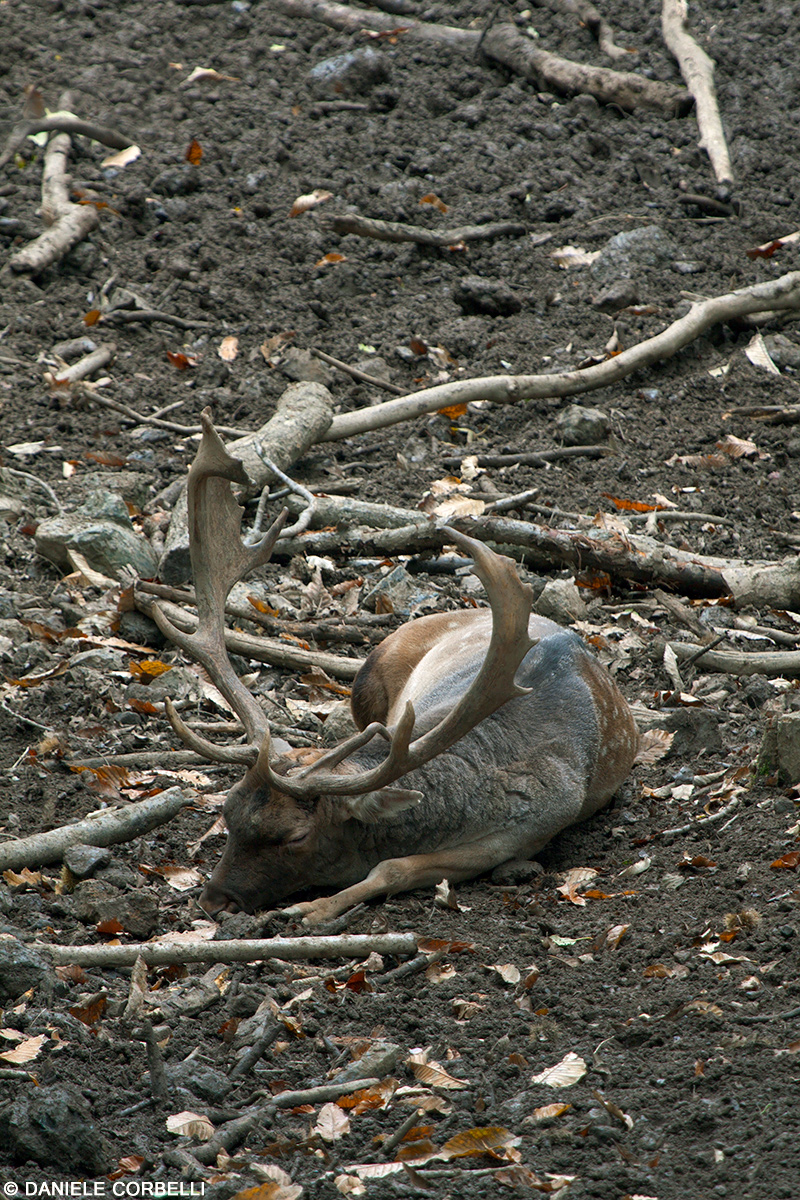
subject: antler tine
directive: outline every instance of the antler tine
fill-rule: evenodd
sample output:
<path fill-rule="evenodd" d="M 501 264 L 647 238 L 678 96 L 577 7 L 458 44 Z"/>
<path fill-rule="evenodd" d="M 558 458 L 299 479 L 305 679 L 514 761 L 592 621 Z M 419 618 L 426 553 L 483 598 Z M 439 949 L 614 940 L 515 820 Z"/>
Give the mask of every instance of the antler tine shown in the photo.
<path fill-rule="evenodd" d="M 520 581 L 513 560 L 494 553 L 481 543 L 445 525 L 441 530 L 473 557 L 476 572 L 483 583 L 492 609 L 493 624 L 490 642 L 484 662 L 468 690 L 445 718 L 425 734 L 411 742 L 415 719 L 413 706 L 409 703 L 392 734 L 388 757 L 377 767 L 357 775 L 318 774 L 312 770 L 301 779 L 272 775 L 272 782 L 285 793 L 300 798 L 325 793 L 329 795 L 358 795 L 389 784 L 445 751 L 510 699 L 530 692 L 514 682 L 516 672 L 528 651 L 538 643 L 527 635 L 533 589 Z"/>
<path fill-rule="evenodd" d="M 191 733 L 173 710 L 170 720 L 181 738 L 205 755 L 221 761 L 252 761 L 262 740 L 269 737 L 267 719 L 261 707 L 233 670 L 225 644 L 224 608 L 230 588 L 254 568 L 268 561 L 287 516 L 285 509 L 255 546 L 246 547 L 241 540 L 242 507 L 238 505 L 231 492 L 230 483 L 235 482 L 247 486 L 251 482 L 241 461 L 230 456 L 212 424 L 209 408 L 201 412 L 202 439 L 188 477 L 187 495 L 191 561 L 198 609 L 198 626 L 191 635 L 178 630 L 157 606 L 153 605 L 153 616 L 162 632 L 201 664 L 244 724 L 249 746 L 236 748 L 243 757 L 219 759 L 221 749 Z"/>

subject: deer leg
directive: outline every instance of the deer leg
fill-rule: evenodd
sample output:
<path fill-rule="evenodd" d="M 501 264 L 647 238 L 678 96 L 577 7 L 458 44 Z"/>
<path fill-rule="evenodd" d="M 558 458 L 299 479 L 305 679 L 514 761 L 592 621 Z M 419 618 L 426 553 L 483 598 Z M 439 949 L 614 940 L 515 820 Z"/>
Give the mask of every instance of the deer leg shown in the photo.
<path fill-rule="evenodd" d="M 446 879 L 456 882 L 471 878 L 493 868 L 519 852 L 519 846 L 510 839 L 497 835 L 477 841 L 427 854 L 388 859 L 375 866 L 364 880 L 328 897 L 306 902 L 300 902 L 282 911 L 287 915 L 302 916 L 304 924 L 312 924 L 333 919 L 355 905 L 382 895 L 389 895 L 418 888 L 430 887 Z"/>

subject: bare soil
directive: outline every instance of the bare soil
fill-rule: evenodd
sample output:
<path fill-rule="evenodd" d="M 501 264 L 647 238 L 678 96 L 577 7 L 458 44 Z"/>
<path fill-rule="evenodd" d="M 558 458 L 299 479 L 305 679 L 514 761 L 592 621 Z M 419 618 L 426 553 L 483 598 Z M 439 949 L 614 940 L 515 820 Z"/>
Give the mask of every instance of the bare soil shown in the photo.
<path fill-rule="evenodd" d="M 676 119 L 546 93 L 487 62 L 402 37 L 372 41 L 276 14 L 267 3 L 19 2 L 1 7 L 0 110 L 7 131 L 19 118 L 25 86 L 38 85 L 52 109 L 66 89 L 78 114 L 127 131 L 144 153 L 121 172 L 100 167 L 108 149 L 74 138 L 73 184 L 105 201 L 99 228 L 59 264 L 33 280 L 3 272 L 0 300 L 0 413 L 3 465 L 35 474 L 71 509 L 96 485 L 118 491 L 139 510 L 185 472 L 194 444 L 173 434 L 146 441 L 133 423 L 97 405 L 50 395 L 41 377 L 54 344 L 84 334 L 118 344 L 109 394 L 146 412 L 181 400 L 170 418 L 191 423 L 208 403 L 218 423 L 251 430 L 266 421 L 288 380 L 258 349 L 281 332 L 350 363 L 385 358 L 392 382 L 409 392 L 447 370 L 452 378 L 575 367 L 617 335 L 623 347 L 656 333 L 686 310 L 687 296 L 720 294 L 798 267 L 798 243 L 756 260 L 745 252 L 798 225 L 798 14 L 790 3 L 713 0 L 691 8 L 692 29 L 712 58 L 737 181 L 730 194 L 716 189 L 692 116 Z M 434 1148 L 472 1127 L 504 1127 L 544 1190 L 566 1174 L 571 1199 L 797 1196 L 800 896 L 795 871 L 771 865 L 797 848 L 797 792 L 752 769 L 768 723 L 799 702 L 792 682 L 684 672 L 696 705 L 677 706 L 662 664 L 664 639 L 689 636 L 648 592 L 617 585 L 595 594 L 585 626 L 630 701 L 656 710 L 676 736 L 665 759 L 639 768 L 608 811 L 555 839 L 527 876 L 482 878 L 457 888 L 457 910 L 437 906 L 432 895 L 406 894 L 357 912 L 347 931 L 398 930 L 469 945 L 432 970 L 393 980 L 370 970 L 371 990 L 324 984 L 333 967 L 235 966 L 205 1006 L 186 1003 L 186 987 L 206 970 L 149 973 L 149 985 L 176 1005 L 152 1016 L 168 1072 L 189 1055 L 226 1078 L 241 1051 L 235 1031 L 271 995 L 289 1019 L 286 1034 L 227 1096 L 196 1082 L 129 1113 L 152 1094 L 144 1036 L 122 1018 L 132 972 L 88 970 L 8 1001 L 3 1029 L 48 1039 L 20 1077 L 0 1079 L 8 1103 L 58 1084 L 79 1090 L 93 1149 L 69 1161 L 52 1130 L 52 1156 L 34 1164 L 4 1143 L 5 1178 L 18 1183 L 106 1177 L 128 1155 L 144 1160 L 126 1182 L 195 1180 L 221 1199 L 264 1181 L 263 1166 L 276 1162 L 315 1200 L 339 1195 L 333 1180 L 381 1157 L 380 1143 L 413 1111 L 397 1096 L 385 1107 L 352 1116 L 350 1132 L 334 1142 L 313 1134 L 320 1106 L 255 1125 L 233 1161 L 183 1176 L 166 1115 L 188 1108 L 222 1123 L 263 1094 L 315 1085 L 372 1038 L 402 1047 L 393 1077 L 412 1085 L 407 1053 L 421 1047 L 465 1084 L 419 1120 Z M 796 319 L 765 330 L 788 339 L 777 376 L 753 366 L 743 354 L 754 330 L 718 328 L 670 360 L 582 399 L 611 415 L 613 453 L 604 459 L 490 469 L 488 481 L 504 495 L 538 487 L 540 504 L 574 513 L 616 513 L 610 496 L 652 504 L 655 494 L 730 522 L 663 522 L 658 536 L 699 553 L 779 560 L 796 529 L 800 446 L 792 428 L 724 415 L 735 406 L 796 403 L 800 344 Z M 73 757 L 174 747 L 164 716 L 132 711 L 126 681 L 97 667 L 71 668 L 37 687 L 4 686 L 0 714 L 0 822 L 8 838 L 54 827 L 98 808 L 99 792 L 40 743 L 52 731 Z M 297 478 L 321 488 L 356 481 L 360 498 L 414 507 L 453 455 L 557 448 L 556 401 L 472 409 L 313 449 L 296 467 Z M 7 681 L 48 669 L 77 651 L 18 619 L 65 629 L 93 611 L 96 630 L 112 637 L 116 598 L 71 585 L 33 550 L 32 528 L 53 510 L 41 492 L 27 485 L 25 514 L 0 524 L 3 629 L 2 672 Z M 224 840 L 217 834 L 190 851 L 217 814 L 199 803 L 165 828 L 114 851 L 100 878 L 119 896 L 122 941 L 193 928 L 197 892 L 170 888 L 164 867 L 212 868 Z M 107 941 L 91 903 L 56 893 L 57 863 L 38 880 L 0 884 L 3 934 L 68 943 Z M 665 261 L 634 263 L 628 307 L 610 317 L 592 303 L 602 288 L 589 269 L 559 270 L 550 253 L 563 244 L 599 251 L 616 233 L 655 225 L 670 241 Z M 483 1154 L 365 1181 L 368 1196 L 474 1197 L 530 1188 L 532 1175 L 502 1176 L 508 1165 Z M 504 220 L 524 222 L 529 233 L 444 250 L 331 235 L 320 216 L 344 210 L 435 228 Z M 0 179 L 0 239 L 6 256 L 39 231 L 41 150 L 29 143 Z M 680 83 L 660 35 L 658 4 L 610 0 L 602 6 L 633 71 Z M 209 327 L 182 331 L 161 322 L 88 330 L 81 321 L 111 276 L 150 305 Z M 537 31 L 542 46 L 571 59 L 610 66 L 576 17 L 518 2 L 504 14 Z M 310 77 L 315 64 L 369 44 L 376 61 L 334 92 Z M 726 434 L 754 439 L 760 452 L 712 466 L 668 462 L 674 454 L 707 456 Z M 426 19 L 477 28 L 493 6 L 483 0 L 419 8 Z M 564 1091 L 531 1080 L 571 1052 L 586 1060 L 588 1074 Z M 330 386 L 342 411 L 375 402 L 383 395 L 337 372 Z M 584 905 L 556 890 L 571 867 L 598 871 Z M 219 937 L 284 930 L 284 923 L 260 917 L 223 920 Z M 262 668 L 260 685 L 282 702 L 309 694 L 298 682 Z M 727 219 L 681 201 L 685 191 L 736 203 Z M 334 195 L 315 211 L 289 220 L 293 200 L 319 187 Z M 327 586 L 379 571 L 341 556 Z M 797 632 L 797 617 L 764 609 L 750 616 L 787 633 Z M 728 819 L 664 836 L 731 801 L 740 798 Z M 431 576 L 442 603 L 462 603 L 459 582 Z M 200 792 L 221 793 L 236 773 L 212 769 Z M 692 611 L 711 627 L 726 622 L 726 610 L 700 604 Z M 233 78 L 183 85 L 197 65 Z M 226 363 L 216 351 L 223 336 L 238 337 L 239 357 Z M 41 451 L 22 459 L 5 447 L 42 441 Z M 433 358 L 408 350 L 412 339 L 447 351 Z M 156 539 L 165 522 L 151 513 L 139 526 Z M 534 1111 L 558 1100 L 570 1108 L 541 1120 Z M 198 363 L 180 371 L 166 353 L 190 354 Z M 285 562 L 264 570 L 274 588 L 286 574 Z M 184 159 L 193 138 L 203 150 L 197 167 Z M 433 193 L 449 207 L 446 216 L 421 198 Z M 490 968 L 517 966 L 518 984 Z"/>

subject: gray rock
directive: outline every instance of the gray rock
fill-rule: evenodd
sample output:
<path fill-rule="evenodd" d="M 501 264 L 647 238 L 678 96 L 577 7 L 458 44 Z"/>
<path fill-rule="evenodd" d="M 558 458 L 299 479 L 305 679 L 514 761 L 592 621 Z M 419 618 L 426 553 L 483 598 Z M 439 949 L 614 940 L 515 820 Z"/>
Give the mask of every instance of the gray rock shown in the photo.
<path fill-rule="evenodd" d="M 789 784 L 794 784 L 800 781 L 800 712 L 790 712 L 779 717 L 776 723 L 776 764 L 780 779 Z"/>
<path fill-rule="evenodd" d="M 373 1077 L 382 1078 L 389 1074 L 395 1069 L 401 1050 L 399 1045 L 387 1042 L 375 1042 L 372 1046 L 362 1057 L 346 1066 L 335 1074 L 331 1081 L 335 1083 L 347 1083 Z"/>
<path fill-rule="evenodd" d="M 582 407 L 578 405 L 571 405 L 556 416 L 556 423 L 558 434 L 565 446 L 595 445 L 607 438 L 611 430 L 611 424 L 609 416 L 599 409 Z"/>
<path fill-rule="evenodd" d="M 332 387 L 335 381 L 335 374 L 332 368 L 312 354 L 309 350 L 297 347 L 289 347 L 282 353 L 279 365 L 279 369 L 285 376 L 294 381 L 299 382 L 305 381 L 320 383 L 327 387 Z"/>
<path fill-rule="evenodd" d="M 111 1149 L 94 1122 L 90 1107 L 77 1088 L 59 1085 L 28 1088 L 0 1109 L 0 1146 L 13 1161 L 21 1163 L 31 1160 L 42 1166 L 56 1169 L 62 1177 L 74 1174 L 100 1176 L 109 1170 L 114 1159 Z"/>
<path fill-rule="evenodd" d="M 13 938 L 0 938 L 0 1003 L 15 999 L 32 988 L 38 988 L 43 985 L 52 985 L 57 978 L 50 963 L 41 955 L 25 944 Z"/>
<path fill-rule="evenodd" d="M 522 302 L 512 289 L 504 281 L 488 279 L 474 275 L 463 277 L 454 291 L 454 300 L 465 314 L 484 314 L 493 316 L 510 315 L 521 310 Z"/>
<path fill-rule="evenodd" d="M 610 285 L 621 279 L 637 279 L 645 268 L 669 268 L 676 257 L 676 249 L 673 240 L 657 226 L 645 226 L 621 233 L 610 239 L 599 256 L 590 266 L 589 271 L 599 284 Z"/>
<path fill-rule="evenodd" d="M 594 307 L 603 313 L 614 313 L 638 302 L 638 293 L 636 283 L 630 279 L 621 279 L 600 291 L 594 298 L 592 302 Z"/>
<path fill-rule="evenodd" d="M 167 1069 L 170 1082 L 179 1087 L 185 1088 L 199 1098 L 213 1104 L 221 1103 L 231 1086 L 226 1076 L 194 1058 L 189 1058 Z"/>
<path fill-rule="evenodd" d="M 198 170 L 192 163 L 172 165 L 157 175 L 151 185 L 151 190 L 159 195 L 174 197 L 187 195 L 197 190 L 200 183 L 200 178 Z"/>
<path fill-rule="evenodd" d="M 548 581 L 534 604 L 535 611 L 541 615 L 551 619 L 562 625 L 570 624 L 577 619 L 585 619 L 587 615 L 587 608 L 575 583 L 567 579 L 554 579 Z"/>
<path fill-rule="evenodd" d="M 117 920 L 126 932 L 136 937 L 147 938 L 154 932 L 158 921 L 158 903 L 150 892 L 142 889 L 126 894 L 106 881 L 89 879 L 78 884 L 69 900 L 69 907 L 76 918 L 87 924 L 95 924 L 109 920 Z"/>
<path fill-rule="evenodd" d="M 347 52 L 324 60 L 316 64 L 307 75 L 307 80 L 314 95 L 320 98 L 365 95 L 378 85 L 388 81 L 391 73 L 388 59 L 381 53 L 370 46 Z"/>
<path fill-rule="evenodd" d="M 764 335 L 764 343 L 774 363 L 779 367 L 790 367 L 794 369 L 800 368 L 800 346 L 783 334 Z"/>
<path fill-rule="evenodd" d="M 78 843 L 68 848 L 64 856 L 64 864 L 75 877 L 80 880 L 86 879 L 95 873 L 99 868 L 107 866 L 111 861 L 111 853 L 107 848 Z"/>
<path fill-rule="evenodd" d="M 422 604 L 436 599 L 436 593 L 421 590 L 417 580 L 401 565 L 393 570 L 368 591 L 362 601 L 364 608 L 372 612 L 394 613 L 407 616 Z"/>
<path fill-rule="evenodd" d="M 96 491 L 91 493 L 84 504 L 73 512 L 43 521 L 38 527 L 35 535 L 36 551 L 63 569 L 70 569 L 67 550 L 75 550 L 84 557 L 92 568 L 117 579 L 124 568 L 130 567 L 141 577 L 155 576 L 159 560 L 148 542 L 134 531 L 124 500 L 112 492 Z"/>

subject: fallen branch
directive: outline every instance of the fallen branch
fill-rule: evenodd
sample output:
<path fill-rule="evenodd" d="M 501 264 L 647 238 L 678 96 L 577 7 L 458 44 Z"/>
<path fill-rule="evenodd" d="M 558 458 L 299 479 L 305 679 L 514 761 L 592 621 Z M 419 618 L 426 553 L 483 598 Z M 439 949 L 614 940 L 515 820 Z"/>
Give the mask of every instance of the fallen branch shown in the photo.
<path fill-rule="evenodd" d="M 689 312 L 658 334 L 597 365 L 560 374 L 491 376 L 443 384 L 368 408 L 335 416 L 321 441 L 333 441 L 378 429 L 434 412 L 444 407 L 480 400 L 502 403 L 575 395 L 613 384 L 637 371 L 674 355 L 715 325 L 758 312 L 800 309 L 800 271 L 794 271 L 771 281 L 754 285 L 694 303 Z"/>
<path fill-rule="evenodd" d="M 717 182 L 733 182 L 733 174 L 730 158 L 720 116 L 714 83 L 714 62 L 697 43 L 687 29 L 688 0 L 663 0 L 662 13 L 662 31 L 665 43 L 678 62 L 683 77 L 695 100 L 701 148 L 707 151 Z"/>
<path fill-rule="evenodd" d="M 72 203 L 69 197 L 70 181 L 67 171 L 67 162 L 71 145 L 70 136 L 64 132 L 51 137 L 45 150 L 42 189 L 42 215 L 50 227 L 40 236 L 8 259 L 8 267 L 16 273 L 39 274 L 49 266 L 61 260 L 71 249 L 82 241 L 99 223 L 99 211 L 91 204 L 80 205 Z"/>
<path fill-rule="evenodd" d="M 112 362 L 116 355 L 116 345 L 112 343 L 104 343 L 71 365 L 61 368 L 54 372 L 50 371 L 44 373 L 44 380 L 50 386 L 55 388 L 68 386 L 76 382 L 87 378 Z"/>
<path fill-rule="evenodd" d="M 391 392 L 396 395 L 405 395 L 404 390 L 396 385 L 360 370 L 311 346 L 310 353 L 315 357 L 341 371 L 358 381 Z"/>
<path fill-rule="evenodd" d="M 229 651 L 257 661 L 288 670 L 307 670 L 315 666 L 338 678 L 348 680 L 354 679 L 363 660 L 352 658 L 344 658 L 321 651 L 305 650 L 276 639 L 257 637 L 225 630 L 225 644 Z M 178 629 L 187 632 L 193 632 L 197 625 L 197 617 L 187 613 L 181 608 L 167 601 L 158 601 L 159 608 Z M 150 616 L 155 602 L 154 597 L 143 593 L 137 585 L 134 590 L 134 602 L 137 610 Z M 302 544 L 303 538 L 291 539 L 290 545 Z"/>
<path fill-rule="evenodd" d="M 678 642 L 670 643 L 678 659 L 682 661 L 691 659 L 704 671 L 738 675 L 763 675 L 774 678 L 778 677 L 795 678 L 800 677 L 800 651 L 717 651 L 689 643 Z"/>
<path fill-rule="evenodd" d="M 333 401 L 327 389 L 317 382 L 292 383 L 282 394 L 273 417 L 255 433 L 244 436 L 230 443 L 227 448 L 231 455 L 241 460 L 252 484 L 247 494 L 256 496 L 275 477 L 262 458 L 262 453 L 285 472 L 310 446 L 323 439 L 330 424 Z M 185 483 L 173 511 L 159 568 L 159 576 L 165 583 L 178 584 L 187 580 L 191 573 L 186 492 Z"/>
<path fill-rule="evenodd" d="M 717 823 L 736 809 L 741 801 L 741 796 L 737 794 L 728 804 L 714 813 L 688 822 L 681 826 L 661 831 L 659 837 L 671 837 L 676 836 Z"/>
<path fill-rule="evenodd" d="M 749 605 L 796 609 L 800 606 L 800 558 L 796 557 L 777 563 L 750 564 L 737 560 L 691 554 L 645 535 L 623 535 L 608 529 L 564 530 L 506 518 L 485 516 L 450 518 L 449 524 L 536 569 L 552 570 L 554 562 L 578 570 L 590 569 L 607 573 L 613 577 L 652 587 L 663 587 L 690 595 L 711 597 L 732 596 L 738 606 Z M 345 544 L 358 549 L 358 553 L 407 554 L 447 545 L 447 535 L 431 521 L 427 526 L 413 524 L 400 528 L 379 530 L 356 527 L 345 532 L 319 531 L 277 545 L 277 556 L 307 552 L 340 555 Z"/>
<path fill-rule="evenodd" d="M 76 394 L 89 401 L 125 416 L 141 425 L 168 430 L 185 437 L 200 435 L 202 431 L 202 425 L 185 425 L 161 419 L 157 414 L 145 415 L 128 405 L 100 393 L 96 388 L 74 388 Z M 220 425 L 215 427 L 223 435 L 236 437 L 253 436 L 238 429 Z"/>
<path fill-rule="evenodd" d="M 574 14 L 578 19 L 595 37 L 602 52 L 615 59 L 625 58 L 629 52 L 615 43 L 610 25 L 604 19 L 594 5 L 585 0 L 532 0 L 537 7 L 545 7 L 556 12 Z"/>
<path fill-rule="evenodd" d="M 539 87 L 569 94 L 585 92 L 595 95 L 597 99 L 631 111 L 639 107 L 654 109 L 673 116 L 688 111 L 691 105 L 690 94 L 683 89 L 638 75 L 578 64 L 542 50 L 510 24 L 500 24 L 481 32 L 403 18 L 403 38 L 427 41 L 473 57 L 480 50 L 489 57 L 536 83 Z M 397 27 L 397 19 L 393 16 L 322 0 L 272 0 L 272 8 L 290 16 L 311 19 L 344 31 L 358 33 L 364 30 L 391 32 Z"/>
<path fill-rule="evenodd" d="M 221 1151 L 228 1152 L 241 1142 L 258 1124 L 270 1122 L 280 1108 L 295 1108 L 301 1105 L 325 1102 L 366 1087 L 375 1087 L 381 1081 L 377 1078 L 369 1077 L 346 1083 L 333 1083 L 296 1091 L 286 1091 L 273 1096 L 267 1104 L 257 1106 L 219 1128 L 211 1139 L 199 1147 L 194 1154 L 195 1160 L 204 1165 L 213 1165 Z"/>
<path fill-rule="evenodd" d="M 523 237 L 528 230 L 524 224 L 509 221 L 473 226 L 465 226 L 446 231 L 436 231 L 402 223 L 369 218 L 357 214 L 325 215 L 321 220 L 322 225 L 338 235 L 354 235 L 389 242 L 411 242 L 446 249 L 465 242 L 503 237 Z"/>
<path fill-rule="evenodd" d="M 75 134 L 82 135 L 115 149 L 122 150 L 127 149 L 135 143 L 124 134 L 107 126 L 91 122 L 85 121 L 70 113 L 62 112 L 50 116 L 22 121 L 16 125 L 9 136 L 5 148 L 0 156 L 0 168 L 6 165 L 29 136 L 44 132 L 58 132 L 70 135 Z"/>
<path fill-rule="evenodd" d="M 490 454 L 477 456 L 477 463 L 479 467 L 493 468 L 516 465 L 541 466 L 578 457 L 587 457 L 593 459 L 610 456 L 613 452 L 610 447 L 602 445 L 565 447 L 539 452 L 523 452 L 515 454 Z M 443 466 L 459 468 L 466 454 L 458 456 L 450 456 L 442 459 Z"/>
<path fill-rule="evenodd" d="M 142 309 L 120 309 L 111 310 L 101 315 L 98 319 L 97 324 L 111 324 L 153 323 L 158 322 L 168 324 L 185 331 L 195 329 L 207 330 L 214 328 L 213 324 L 205 321 L 192 319 L 185 319 L 169 313 L 156 310 Z"/>
<path fill-rule="evenodd" d="M 0 871 L 8 869 L 14 870 L 59 861 L 72 844 L 85 844 L 102 847 L 129 841 L 169 821 L 186 805 L 192 803 L 192 796 L 179 787 L 173 787 L 157 795 L 119 809 L 106 810 L 70 825 L 17 840 L 0 844 Z"/>
<path fill-rule="evenodd" d="M 294 938 L 248 939 L 178 943 L 156 941 L 123 945 L 62 945 L 39 942 L 32 943 L 30 948 L 48 956 L 55 965 L 76 965 L 88 967 L 111 968 L 134 965 L 140 956 L 149 967 L 168 965 L 180 966 L 191 963 L 226 964 L 237 962 L 257 962 L 276 958 L 288 961 L 339 958 L 366 958 L 372 953 L 397 956 L 416 953 L 417 939 L 414 933 L 388 933 L 373 935 L 305 936 Z"/>

